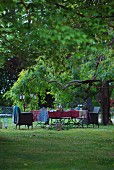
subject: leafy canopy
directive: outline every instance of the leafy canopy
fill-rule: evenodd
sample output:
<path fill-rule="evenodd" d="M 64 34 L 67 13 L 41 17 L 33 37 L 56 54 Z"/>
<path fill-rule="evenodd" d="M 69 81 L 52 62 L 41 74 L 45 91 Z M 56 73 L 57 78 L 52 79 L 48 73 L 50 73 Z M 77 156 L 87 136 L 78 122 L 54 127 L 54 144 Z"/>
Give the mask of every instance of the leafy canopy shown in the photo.
<path fill-rule="evenodd" d="M 60 94 L 69 98 L 74 91 L 70 86 L 68 92 L 63 94 L 56 84 L 52 83 L 46 84 L 49 82 L 55 80 L 65 86 L 69 81 L 74 80 L 82 80 L 93 79 L 108 80 L 113 78 L 114 72 L 113 39 L 114 34 L 113 19 L 114 15 L 113 10 L 114 2 L 110 2 L 105 0 L 88 0 L 82 1 L 76 0 L 75 2 L 72 0 L 69 1 L 65 0 L 57 0 L 53 1 L 47 0 L 13 0 L 4 2 L 3 0 L 1 2 L 0 14 L 1 18 L 1 27 L 0 31 L 1 35 L 1 42 L 0 46 L 1 50 L 1 57 L 0 59 L 2 66 L 5 59 L 17 56 L 26 70 L 21 73 L 18 81 L 13 88 L 16 86 L 17 91 L 18 95 L 23 89 L 26 94 L 28 89 L 31 91 L 31 87 L 33 82 L 35 81 L 32 91 L 43 93 L 44 90 L 47 89 L 51 90 L 52 94 L 60 97 Z M 17 92 L 13 90 L 13 94 Z M 32 81 L 27 80 L 32 78 Z M 29 87 L 25 88 L 27 84 Z"/>

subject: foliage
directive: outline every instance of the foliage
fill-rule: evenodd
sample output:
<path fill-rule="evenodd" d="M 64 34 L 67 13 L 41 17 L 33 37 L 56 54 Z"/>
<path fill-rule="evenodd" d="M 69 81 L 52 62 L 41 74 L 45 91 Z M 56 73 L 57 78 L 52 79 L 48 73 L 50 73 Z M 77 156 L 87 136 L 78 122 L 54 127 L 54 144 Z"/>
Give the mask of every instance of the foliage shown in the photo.
<path fill-rule="evenodd" d="M 12 104 L 13 103 L 9 100 L 6 101 L 5 98 L 2 97 L 2 96 L 6 91 L 10 90 L 10 89 L 12 86 L 16 81 L 18 77 L 18 75 L 21 70 L 22 69 L 18 60 L 18 58 L 14 57 L 14 58 L 6 60 L 4 64 L 4 67 L 0 68 L 0 93 L 1 91 L 0 96 L 0 104 L 1 106 L 4 102 L 4 107 L 5 105 L 7 106 L 11 106 Z"/>
<path fill-rule="evenodd" d="M 18 91 L 22 90 L 26 94 L 32 91 L 36 93 L 44 94 L 44 92 L 47 88 L 55 95 L 57 99 L 60 98 L 59 101 L 64 99 L 59 96 L 63 95 L 67 102 L 67 97 L 71 100 L 72 96 L 69 98 L 70 94 L 74 94 L 77 90 L 72 90 L 73 86 L 69 87 L 66 91 L 62 93 L 58 85 L 53 83 L 48 84 L 46 83 L 55 80 L 64 86 L 71 80 L 84 80 L 93 79 L 108 80 L 113 79 L 114 71 L 114 67 L 113 44 L 114 40 L 113 38 L 114 34 L 113 19 L 113 8 L 114 2 L 110 2 L 105 0 L 80 1 L 76 0 L 75 2 L 71 0 L 70 1 L 64 0 L 65 1 L 57 0 L 53 1 L 47 0 L 39 0 L 41 1 L 33 0 L 12 0 L 10 1 L 1 1 L 1 10 L 0 14 L 1 18 L 1 46 L 0 44 L 2 58 L 0 60 L 2 65 L 4 60 L 17 56 L 22 65 L 26 70 L 20 74 L 20 77 L 18 81 L 11 91 L 13 91 L 14 95 L 18 94 L 19 95 Z M 32 79 L 27 85 L 28 79 Z M 32 78 L 35 74 L 36 80 Z M 43 62 L 39 61 L 42 57 Z M 19 88 L 14 91 L 15 87 Z M 83 90 L 79 92 L 83 94 Z M 18 102 L 16 98 L 14 102 Z M 32 71 L 28 71 L 32 69 Z"/>

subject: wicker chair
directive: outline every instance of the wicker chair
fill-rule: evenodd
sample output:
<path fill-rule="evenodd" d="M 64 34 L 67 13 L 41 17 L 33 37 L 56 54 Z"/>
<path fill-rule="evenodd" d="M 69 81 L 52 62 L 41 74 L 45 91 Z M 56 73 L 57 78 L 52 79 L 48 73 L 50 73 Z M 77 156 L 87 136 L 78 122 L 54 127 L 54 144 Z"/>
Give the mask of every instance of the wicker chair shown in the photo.
<path fill-rule="evenodd" d="M 27 125 L 28 128 L 28 130 L 30 125 L 33 129 L 33 113 L 31 112 L 20 112 L 18 119 L 18 121 L 16 123 L 16 129 L 18 125 L 20 130 L 20 126 L 23 125 Z"/>
<path fill-rule="evenodd" d="M 97 126 L 98 124 L 98 129 L 99 127 L 99 122 L 98 118 L 99 118 L 100 107 L 96 107 L 96 105 L 91 113 L 90 111 L 89 114 L 87 125 L 92 124 L 93 124 L 93 128 L 95 123 Z"/>
<path fill-rule="evenodd" d="M 27 124 L 29 130 L 29 126 L 32 126 L 33 129 L 33 113 L 31 112 L 21 112 L 20 108 L 18 106 L 14 106 L 13 113 L 13 121 L 15 125 L 16 123 L 16 129 L 18 125 L 19 126 L 19 130 L 21 125 L 25 125 L 26 126 Z"/>

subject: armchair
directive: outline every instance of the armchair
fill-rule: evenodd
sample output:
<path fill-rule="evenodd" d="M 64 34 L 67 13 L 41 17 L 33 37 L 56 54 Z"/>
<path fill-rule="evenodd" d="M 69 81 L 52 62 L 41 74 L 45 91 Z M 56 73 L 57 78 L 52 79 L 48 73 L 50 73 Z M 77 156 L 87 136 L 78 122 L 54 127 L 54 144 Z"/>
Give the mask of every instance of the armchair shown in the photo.
<path fill-rule="evenodd" d="M 20 130 L 20 126 L 23 125 L 27 125 L 28 126 L 28 130 L 30 125 L 33 129 L 33 113 L 31 112 L 21 112 L 19 115 L 18 121 L 16 123 L 16 129 L 18 125 Z"/>
<path fill-rule="evenodd" d="M 89 112 L 88 120 L 87 125 L 92 124 L 93 124 L 93 128 L 95 123 L 97 126 L 98 124 L 98 129 L 99 127 L 99 122 L 98 118 L 99 118 L 100 107 L 94 107 L 93 111 L 91 112 Z"/>

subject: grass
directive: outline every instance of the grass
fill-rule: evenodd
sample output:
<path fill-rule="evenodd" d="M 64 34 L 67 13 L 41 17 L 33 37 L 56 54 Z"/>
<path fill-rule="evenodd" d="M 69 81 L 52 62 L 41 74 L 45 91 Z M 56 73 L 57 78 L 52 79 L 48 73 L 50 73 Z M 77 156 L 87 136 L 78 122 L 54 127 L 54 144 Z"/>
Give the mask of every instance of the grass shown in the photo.
<path fill-rule="evenodd" d="M 54 130 L 50 130 L 37 127 L 34 122 L 34 128 L 28 130 L 25 126 L 21 126 L 21 129 L 15 129 L 15 126 L 10 122 L 8 129 L 0 129 L 0 169 L 3 170 L 61 170 L 114 170 L 114 125 L 104 126 L 101 125 L 99 130 L 96 125 L 93 129 L 91 125 L 89 128 L 78 128 L 58 131 Z"/>

